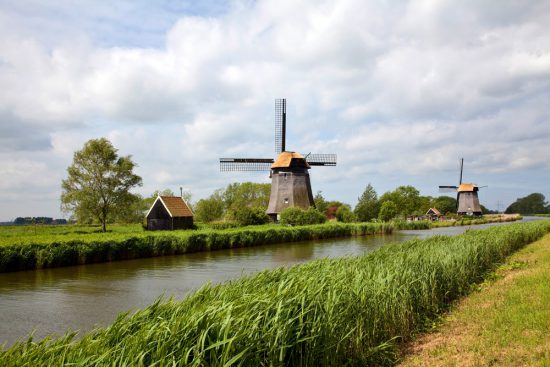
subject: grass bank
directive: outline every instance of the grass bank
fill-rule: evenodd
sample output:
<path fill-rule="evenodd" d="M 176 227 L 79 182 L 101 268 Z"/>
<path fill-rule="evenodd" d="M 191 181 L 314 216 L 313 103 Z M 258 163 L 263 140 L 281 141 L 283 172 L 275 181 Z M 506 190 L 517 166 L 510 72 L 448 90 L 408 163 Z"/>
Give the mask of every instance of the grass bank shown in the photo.
<path fill-rule="evenodd" d="M 434 221 L 431 226 L 432 228 L 458 226 L 475 225 L 491 223 L 500 223 L 517 221 L 522 219 L 521 215 L 515 214 L 501 214 L 497 215 L 485 215 L 479 218 L 477 217 L 463 217 L 457 220 L 447 221 Z"/>
<path fill-rule="evenodd" d="M 457 304 L 450 313 L 446 315 L 437 331 L 422 336 L 408 346 L 401 367 L 422 366 L 488 366 L 492 365 L 505 366 L 550 366 L 550 233 L 544 238 L 527 246 L 512 256 L 476 291 Z"/>
<path fill-rule="evenodd" d="M 54 340 L 20 342 L 0 353 L 0 366 L 17 366 L 83 365 L 92 366 L 234 366 L 279 366 L 392 365 L 398 355 L 398 345 L 429 325 L 455 300 L 468 292 L 511 253 L 550 232 L 550 220 L 494 227 L 479 231 L 470 231 L 455 237 L 438 236 L 427 239 L 386 246 L 367 255 L 347 258 L 318 260 L 297 266 L 266 271 L 221 285 L 207 285 L 183 300 L 160 301 L 132 315 L 121 315 L 111 326 L 93 331 L 75 341 L 73 333 Z"/>
<path fill-rule="evenodd" d="M 329 223 L 320 225 L 288 227 L 277 225 L 255 226 L 218 230 L 157 231 L 153 232 L 140 230 L 138 226 L 125 226 L 113 227 L 113 231 L 108 233 L 97 233 L 93 227 L 49 226 L 19 228 L 15 227 L 5 227 L 0 229 L 0 272 L 5 272 L 75 265 L 197 252 L 289 242 L 375 234 L 376 233 L 392 233 L 394 225 L 386 223 Z"/>

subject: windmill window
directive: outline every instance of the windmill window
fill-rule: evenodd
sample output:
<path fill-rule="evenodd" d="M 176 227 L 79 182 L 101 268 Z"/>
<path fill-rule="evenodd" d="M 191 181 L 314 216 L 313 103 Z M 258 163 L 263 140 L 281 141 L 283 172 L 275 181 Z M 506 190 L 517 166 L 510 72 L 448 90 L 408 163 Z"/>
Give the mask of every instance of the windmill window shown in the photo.
<path fill-rule="evenodd" d="M 287 198 L 285 198 L 284 201 L 285 204 L 288 204 L 289 203 L 289 199 Z"/>

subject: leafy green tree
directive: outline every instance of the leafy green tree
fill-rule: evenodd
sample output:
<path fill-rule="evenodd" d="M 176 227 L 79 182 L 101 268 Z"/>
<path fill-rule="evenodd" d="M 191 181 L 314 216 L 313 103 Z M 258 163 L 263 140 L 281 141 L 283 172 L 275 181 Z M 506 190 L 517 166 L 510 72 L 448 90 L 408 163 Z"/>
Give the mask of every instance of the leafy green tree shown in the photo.
<path fill-rule="evenodd" d="M 404 217 L 406 216 L 420 213 L 421 209 L 422 203 L 418 190 L 412 186 L 400 186 L 393 191 L 384 193 L 380 198 L 381 205 L 387 201 L 392 201 L 396 205 L 397 209 L 397 214 Z"/>
<path fill-rule="evenodd" d="M 223 190 L 218 188 L 209 198 L 199 200 L 194 207 L 194 216 L 197 221 L 206 223 L 221 219 L 224 214 L 224 209 Z"/>
<path fill-rule="evenodd" d="M 348 223 L 355 222 L 357 219 L 356 215 L 351 211 L 351 207 L 350 206 L 346 204 L 339 207 L 336 212 L 336 219 L 340 222 Z"/>
<path fill-rule="evenodd" d="M 455 198 L 447 196 L 439 196 L 438 198 L 434 199 L 433 204 L 433 206 L 437 209 L 443 214 L 455 214 L 457 210 L 457 202 Z"/>
<path fill-rule="evenodd" d="M 315 206 L 318 211 L 326 215 L 326 212 L 328 207 L 328 203 L 325 199 L 322 194 L 322 191 L 317 191 L 316 196 L 315 194 L 314 200 Z"/>
<path fill-rule="evenodd" d="M 380 209 L 378 218 L 382 221 L 386 222 L 391 220 L 396 217 L 398 213 L 398 209 L 396 204 L 392 201 L 388 200 L 383 202 Z"/>
<path fill-rule="evenodd" d="M 241 208 L 246 206 L 251 208 L 256 207 L 263 208 L 264 212 L 267 208 L 271 190 L 271 185 L 251 182 L 245 182 L 243 183 L 235 183 L 229 184 L 222 194 L 224 205 L 226 212 L 226 217 L 234 218 L 237 211 Z"/>
<path fill-rule="evenodd" d="M 549 213 L 549 209 L 548 204 L 545 200 L 545 196 L 540 193 L 533 193 L 523 198 L 519 198 L 505 210 L 505 213 L 536 214 L 544 214 Z"/>
<path fill-rule="evenodd" d="M 126 207 L 135 203 L 140 198 L 130 192 L 131 188 L 142 185 L 142 178 L 132 172 L 136 165 L 129 156 L 120 157 L 110 141 L 104 138 L 90 140 L 84 144 L 83 149 L 74 153 L 73 162 L 67 169 L 68 177 L 62 181 L 61 207 L 63 211 L 74 213 L 77 219 L 93 218 L 101 224 L 103 232 L 106 232 L 106 224 L 109 218 L 123 212 Z"/>
<path fill-rule="evenodd" d="M 358 199 L 358 202 L 354 210 L 356 216 L 358 221 L 364 222 L 369 221 L 377 217 L 380 209 L 380 205 L 377 194 L 373 186 L 369 183 L 366 188 L 362 194 Z"/>

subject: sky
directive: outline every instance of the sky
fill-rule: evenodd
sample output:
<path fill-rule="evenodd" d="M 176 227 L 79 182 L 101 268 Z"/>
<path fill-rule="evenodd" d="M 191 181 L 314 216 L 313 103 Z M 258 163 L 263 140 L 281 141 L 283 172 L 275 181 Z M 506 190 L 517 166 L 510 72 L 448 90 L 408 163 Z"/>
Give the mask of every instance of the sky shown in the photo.
<path fill-rule="evenodd" d="M 0 0 L 0 221 L 9 221 L 19 216 L 69 217 L 60 211 L 61 183 L 76 151 L 90 139 L 107 137 L 123 156 L 131 155 L 144 184 L 133 191 L 149 197 L 155 190 L 191 191 L 194 202 L 235 181 L 269 182 L 268 172 L 220 172 L 218 157 L 274 157 L 274 98 L 287 98 L 287 149 L 304 153 L 337 153 L 337 167 L 313 167 L 310 172 L 313 192 L 321 191 L 326 199 L 347 202 L 353 206 L 369 182 L 380 195 L 401 185 L 414 185 L 422 195 L 439 196 L 438 186 L 459 184 L 459 158 L 464 157 L 464 181 L 488 186 L 480 191 L 480 202 L 488 208 L 502 210 L 518 198 L 538 191 L 550 199 L 550 1 L 519 0 L 411 1 L 331 0 L 214 1 Z"/>

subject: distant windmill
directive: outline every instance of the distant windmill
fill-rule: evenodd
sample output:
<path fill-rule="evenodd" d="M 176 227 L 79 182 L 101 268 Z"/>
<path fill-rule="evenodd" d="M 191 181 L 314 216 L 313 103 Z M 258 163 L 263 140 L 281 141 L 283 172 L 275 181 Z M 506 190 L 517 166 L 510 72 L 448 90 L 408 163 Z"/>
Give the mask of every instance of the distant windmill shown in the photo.
<path fill-rule="evenodd" d="M 308 170 L 313 166 L 336 166 L 336 154 L 310 154 L 304 155 L 290 151 L 286 151 L 286 99 L 275 99 L 275 142 L 276 160 L 269 158 L 220 158 L 220 171 L 270 171 L 272 182 L 270 199 L 266 213 L 275 221 L 282 210 L 288 207 L 297 207 L 304 208 L 315 207 Z"/>
<path fill-rule="evenodd" d="M 463 171 L 463 165 L 464 159 L 460 158 L 460 171 L 459 186 L 439 186 L 439 192 L 457 192 L 457 214 L 462 215 L 482 215 L 482 213 L 479 201 L 478 194 L 479 189 L 486 186 L 479 187 L 478 185 L 471 183 L 462 183 Z"/>

